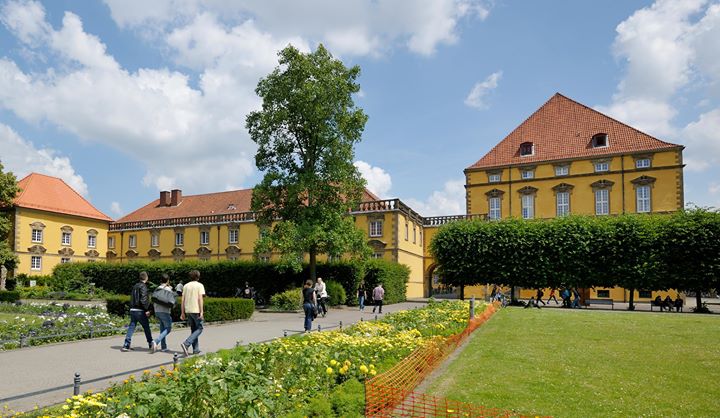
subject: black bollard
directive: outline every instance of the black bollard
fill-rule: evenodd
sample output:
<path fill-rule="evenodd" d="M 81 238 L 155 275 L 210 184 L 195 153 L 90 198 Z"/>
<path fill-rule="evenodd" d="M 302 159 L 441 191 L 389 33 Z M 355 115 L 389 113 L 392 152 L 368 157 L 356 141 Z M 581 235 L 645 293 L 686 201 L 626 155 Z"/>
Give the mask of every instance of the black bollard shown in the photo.
<path fill-rule="evenodd" d="M 73 395 L 79 395 L 80 393 L 80 389 L 81 379 L 80 374 L 76 372 L 74 376 L 73 391 Z"/>
<path fill-rule="evenodd" d="M 318 332 L 321 332 L 322 330 L 321 326 L 322 325 L 318 324 Z"/>
<path fill-rule="evenodd" d="M 177 370 L 178 366 L 178 355 L 176 352 L 173 356 L 173 369 L 174 371 Z"/>
<path fill-rule="evenodd" d="M 341 321 L 339 321 L 339 328 L 342 332 L 343 326 L 343 322 Z"/>
<path fill-rule="evenodd" d="M 288 335 L 288 334 L 287 330 L 284 330 L 283 333 L 284 337 L 287 337 Z"/>

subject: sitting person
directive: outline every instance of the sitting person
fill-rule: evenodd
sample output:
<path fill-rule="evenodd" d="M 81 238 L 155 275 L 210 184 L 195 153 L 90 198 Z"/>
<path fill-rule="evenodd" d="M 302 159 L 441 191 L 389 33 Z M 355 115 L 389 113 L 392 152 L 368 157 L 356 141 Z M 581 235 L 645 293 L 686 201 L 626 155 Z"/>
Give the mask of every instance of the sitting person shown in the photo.
<path fill-rule="evenodd" d="M 674 306 L 676 310 L 676 312 L 682 312 L 683 304 L 683 300 L 680 296 L 679 294 L 678 294 L 674 302 Z"/>
<path fill-rule="evenodd" d="M 668 312 L 672 312 L 672 308 L 674 305 L 674 303 L 672 299 L 668 294 L 664 300 L 664 307 L 668 309 L 667 310 Z"/>
<path fill-rule="evenodd" d="M 658 294 L 652 303 L 655 306 L 661 307 L 660 308 L 661 313 L 664 309 L 664 305 L 662 300 L 660 296 Z"/>

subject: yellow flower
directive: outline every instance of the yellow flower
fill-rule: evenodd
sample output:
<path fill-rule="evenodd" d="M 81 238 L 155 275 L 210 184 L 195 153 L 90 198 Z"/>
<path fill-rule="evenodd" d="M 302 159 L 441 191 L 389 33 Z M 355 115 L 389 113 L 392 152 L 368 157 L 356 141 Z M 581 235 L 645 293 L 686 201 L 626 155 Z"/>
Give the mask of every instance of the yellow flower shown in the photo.
<path fill-rule="evenodd" d="M 360 367 L 360 371 L 363 373 L 367 373 L 368 372 L 368 368 L 364 365 L 361 365 Z"/>
<path fill-rule="evenodd" d="M 329 375 L 333 374 L 333 368 L 329 367 L 327 367 L 326 372 Z"/>
<path fill-rule="evenodd" d="M 339 373 L 344 375 L 345 373 L 346 375 L 347 369 L 344 367 L 343 367 L 339 369 Z"/>
<path fill-rule="evenodd" d="M 332 359 L 330 362 L 331 366 L 336 366 L 338 364 L 336 360 Z"/>
<path fill-rule="evenodd" d="M 373 370 L 370 370 L 370 375 L 374 376 L 377 373 L 375 369 L 371 369 Z"/>

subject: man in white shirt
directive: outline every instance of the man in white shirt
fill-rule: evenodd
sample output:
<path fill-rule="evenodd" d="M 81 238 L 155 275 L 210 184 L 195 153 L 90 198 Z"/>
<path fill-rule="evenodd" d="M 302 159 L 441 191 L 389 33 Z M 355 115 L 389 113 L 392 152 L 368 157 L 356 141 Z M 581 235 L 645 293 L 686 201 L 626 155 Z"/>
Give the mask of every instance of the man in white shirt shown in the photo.
<path fill-rule="evenodd" d="M 379 312 L 381 315 L 382 311 L 383 301 L 385 292 L 382 286 L 382 283 L 380 283 L 373 289 L 372 296 L 375 303 L 375 304 L 373 308 L 373 313 L 375 313 L 376 308 L 380 307 L 379 308 Z"/>
<path fill-rule="evenodd" d="M 205 294 L 204 286 L 199 282 L 200 274 L 199 270 L 192 270 L 189 274 L 190 280 L 183 288 L 181 303 L 181 320 L 186 320 L 191 329 L 191 335 L 181 344 L 181 348 L 186 357 L 188 354 L 188 347 L 193 346 L 193 354 L 200 354 L 198 338 L 203 331 L 203 324 L 204 310 L 203 297 Z"/>

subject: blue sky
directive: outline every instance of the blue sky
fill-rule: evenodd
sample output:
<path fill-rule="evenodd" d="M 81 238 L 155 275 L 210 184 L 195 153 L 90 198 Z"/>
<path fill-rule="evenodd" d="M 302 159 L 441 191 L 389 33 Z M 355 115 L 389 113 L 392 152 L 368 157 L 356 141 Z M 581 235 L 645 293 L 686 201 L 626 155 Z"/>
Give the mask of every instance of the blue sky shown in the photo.
<path fill-rule="evenodd" d="M 178 187 L 187 195 L 251 187 L 259 180 L 253 158 L 255 149 L 244 127 L 245 115 L 260 105 L 253 91 L 259 79 L 276 67 L 278 50 L 290 43 L 307 52 L 321 42 L 348 65 L 361 66 L 361 92 L 355 101 L 370 117 L 355 158 L 371 189 L 383 197 L 399 197 L 423 215 L 464 214 L 463 169 L 475 162 L 557 91 L 659 138 L 686 145 L 686 201 L 709 207 L 720 205 L 720 0 L 606 2 L 571 0 L 525 1 L 495 0 L 346 0 L 277 1 L 161 0 L 50 1 L 0 0 L 0 161 L 21 178 L 31 170 L 61 177 L 115 219 L 157 198 L 158 190 Z"/>

